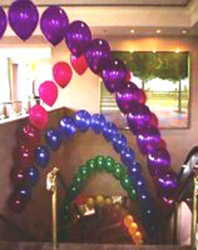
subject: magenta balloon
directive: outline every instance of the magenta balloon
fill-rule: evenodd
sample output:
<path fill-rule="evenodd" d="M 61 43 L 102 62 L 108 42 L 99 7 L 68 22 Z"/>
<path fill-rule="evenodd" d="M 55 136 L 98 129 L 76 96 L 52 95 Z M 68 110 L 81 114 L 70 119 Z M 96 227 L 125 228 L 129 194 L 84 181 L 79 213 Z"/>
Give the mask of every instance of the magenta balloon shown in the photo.
<path fill-rule="evenodd" d="M 39 88 L 39 95 L 40 97 L 44 102 L 45 103 L 50 106 L 53 106 L 57 99 L 58 95 L 58 87 L 56 85 L 53 81 L 46 81 L 42 83 Z"/>
<path fill-rule="evenodd" d="M 110 54 L 110 47 L 107 41 L 102 39 L 94 39 L 94 40 L 90 42 L 89 46 L 85 54 L 85 55 L 88 65 L 92 71 L 96 74 L 98 74 L 102 69 L 103 61 L 108 58 L 109 58 Z"/>
<path fill-rule="evenodd" d="M 151 126 L 149 126 L 141 129 L 141 131 L 137 136 L 137 142 L 140 149 L 143 154 L 148 154 L 153 151 L 153 148 L 159 147 L 160 143 L 160 134 L 159 130 L 155 127 Z"/>
<path fill-rule="evenodd" d="M 154 176 L 158 176 L 162 173 L 168 170 L 169 166 L 170 168 L 171 159 L 170 155 L 166 149 L 160 148 L 158 149 L 153 150 L 153 152 L 149 153 L 147 157 L 147 161 L 149 168 L 151 172 Z"/>
<path fill-rule="evenodd" d="M 108 91 L 112 93 L 114 92 L 121 91 L 126 85 L 127 70 L 122 60 L 116 59 L 108 59 L 110 60 L 105 60 L 102 70 L 102 77 L 105 85 Z"/>
<path fill-rule="evenodd" d="M 132 102 L 130 108 L 131 112 L 127 114 L 127 119 L 128 125 L 131 131 L 136 135 L 140 133 L 144 128 L 151 124 L 151 116 L 152 114 L 147 106 L 138 103 Z"/>
<path fill-rule="evenodd" d="M 49 6 L 42 15 L 40 22 L 40 26 L 43 33 L 45 37 L 49 42 L 55 46 L 61 42 L 63 40 L 69 25 L 68 17 L 67 16 L 63 9 L 58 6 Z"/>
<path fill-rule="evenodd" d="M 8 13 L 8 17 L 9 23 L 11 27 L 17 35 L 19 37 L 24 41 L 28 39 L 32 34 L 37 26 L 39 17 L 38 11 L 36 7 L 31 1 L 27 0 L 16 0 L 10 7 Z"/>
<path fill-rule="evenodd" d="M 7 25 L 7 18 L 5 13 L 2 7 L 0 7 L 0 39 L 1 39 L 6 29 Z"/>
<path fill-rule="evenodd" d="M 178 186 L 178 181 L 177 174 L 175 172 L 168 170 L 170 171 L 167 171 L 163 173 L 160 174 L 162 175 L 159 175 L 156 181 L 159 189 L 162 193 L 166 193 L 173 192 Z"/>
<path fill-rule="evenodd" d="M 116 93 L 116 101 L 118 105 L 118 106 L 123 113 L 129 113 L 131 110 L 131 105 L 134 101 L 138 101 L 139 97 L 139 90 L 137 86 L 133 83 L 129 81 L 130 82 L 126 82 L 126 86 L 120 91 Z"/>
<path fill-rule="evenodd" d="M 69 25 L 65 38 L 67 46 L 73 55 L 77 56 L 78 57 L 82 55 L 85 52 L 89 45 L 92 37 L 91 32 L 87 24 L 81 21 L 74 21 Z"/>

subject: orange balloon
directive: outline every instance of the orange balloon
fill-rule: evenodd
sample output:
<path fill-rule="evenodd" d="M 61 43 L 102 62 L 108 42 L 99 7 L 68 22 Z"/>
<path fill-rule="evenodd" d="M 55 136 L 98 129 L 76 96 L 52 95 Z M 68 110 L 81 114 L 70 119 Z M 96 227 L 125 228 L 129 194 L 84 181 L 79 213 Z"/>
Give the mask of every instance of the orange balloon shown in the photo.
<path fill-rule="evenodd" d="M 138 231 L 137 230 L 133 236 L 133 239 L 136 244 L 141 244 L 142 240 L 142 233 Z"/>
<path fill-rule="evenodd" d="M 129 234 L 132 236 L 135 234 L 138 228 L 138 225 L 137 224 L 133 222 L 134 223 L 131 223 L 128 229 L 129 230 Z"/>
<path fill-rule="evenodd" d="M 132 216 L 130 215 L 126 215 L 124 219 L 124 224 L 127 228 L 132 224 L 134 220 Z"/>

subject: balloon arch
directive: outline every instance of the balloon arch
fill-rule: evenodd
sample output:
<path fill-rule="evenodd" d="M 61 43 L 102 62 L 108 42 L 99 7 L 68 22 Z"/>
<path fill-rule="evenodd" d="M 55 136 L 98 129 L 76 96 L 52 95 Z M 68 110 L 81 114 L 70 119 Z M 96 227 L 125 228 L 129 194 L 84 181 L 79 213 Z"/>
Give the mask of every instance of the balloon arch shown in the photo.
<path fill-rule="evenodd" d="M 149 169 L 160 198 L 169 205 L 174 204 L 174 194 L 178 185 L 177 175 L 170 169 L 171 161 L 170 156 L 165 143 L 160 134 L 156 117 L 145 104 L 145 93 L 129 80 L 129 73 L 123 61 L 112 57 L 110 47 L 107 41 L 103 39 L 92 39 L 92 34 L 87 24 L 82 21 L 74 21 L 70 23 L 64 10 L 58 6 L 49 6 L 44 12 L 40 19 L 40 27 L 46 39 L 53 45 L 57 45 L 65 38 L 66 45 L 71 52 L 71 64 L 78 74 L 83 74 L 87 66 L 96 74 L 101 77 L 106 87 L 111 93 L 115 93 L 117 104 L 121 111 L 126 117 L 131 132 L 136 136 L 138 145 L 142 153 L 146 156 Z M 8 10 L 8 18 L 9 24 L 18 37 L 25 41 L 32 35 L 39 22 L 39 14 L 36 6 L 30 0 L 15 0 Z M 52 107 L 58 96 L 58 88 L 56 83 L 62 88 L 66 87 L 72 76 L 72 72 L 70 66 L 64 62 L 59 62 L 54 65 L 53 70 L 54 81 L 47 81 L 41 84 L 39 90 L 40 98 L 48 105 Z M 35 142 L 34 133 L 40 134 L 36 129 L 42 130 L 46 129 L 48 122 L 48 114 L 44 108 L 40 105 L 36 105 L 29 110 L 29 118 L 32 125 L 23 129 L 30 138 L 31 143 Z M 21 156 L 26 166 L 32 163 L 30 149 L 27 145 L 21 145 Z M 7 17 L 4 10 L 0 6 L 0 38 L 2 38 L 7 26 Z M 114 125 L 109 123 L 107 127 L 106 133 L 112 135 L 111 139 L 117 140 L 117 132 Z M 37 173 L 34 168 L 30 168 L 28 173 L 32 178 L 33 184 L 36 180 Z M 41 147 L 36 149 L 36 156 L 40 155 L 45 155 L 45 150 Z M 14 179 L 17 183 L 17 178 L 24 179 L 23 173 L 20 178 L 15 168 Z M 66 130 L 70 125 L 70 118 L 64 126 Z M 75 129 L 75 127 L 71 126 L 71 134 Z M 80 117 L 79 122 L 83 122 L 84 118 Z"/>

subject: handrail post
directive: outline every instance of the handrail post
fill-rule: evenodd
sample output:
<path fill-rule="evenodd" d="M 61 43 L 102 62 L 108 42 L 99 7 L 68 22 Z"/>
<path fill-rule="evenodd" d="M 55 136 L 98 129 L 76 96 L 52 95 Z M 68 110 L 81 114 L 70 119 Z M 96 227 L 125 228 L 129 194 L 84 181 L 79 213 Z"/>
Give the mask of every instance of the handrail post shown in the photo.
<path fill-rule="evenodd" d="M 197 208 L 198 192 L 198 167 L 196 164 L 194 167 L 193 185 L 193 200 L 192 215 L 191 232 L 191 250 L 195 250 L 196 248 L 196 239 L 197 223 Z"/>
<path fill-rule="evenodd" d="M 47 174 L 46 185 L 46 189 L 52 193 L 52 232 L 53 246 L 53 250 L 56 250 L 58 246 L 57 241 L 57 174 L 59 170 L 57 167 L 55 167 Z"/>

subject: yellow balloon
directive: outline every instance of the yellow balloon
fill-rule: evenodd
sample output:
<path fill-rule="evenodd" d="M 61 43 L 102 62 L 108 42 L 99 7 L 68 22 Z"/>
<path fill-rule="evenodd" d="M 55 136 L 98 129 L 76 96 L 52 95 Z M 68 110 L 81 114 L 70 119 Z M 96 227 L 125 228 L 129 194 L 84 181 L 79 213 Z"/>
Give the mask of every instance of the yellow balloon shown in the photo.
<path fill-rule="evenodd" d="M 112 205 L 112 199 L 110 198 L 106 198 L 105 200 L 105 204 L 108 205 Z"/>
<path fill-rule="evenodd" d="M 84 214 L 86 211 L 86 209 L 84 205 L 80 205 L 78 208 L 81 214 Z"/>
<path fill-rule="evenodd" d="M 103 205 L 104 203 L 104 197 L 102 195 L 98 195 L 98 197 L 97 195 L 95 200 L 97 205 Z"/>
<path fill-rule="evenodd" d="M 129 234 L 132 236 L 135 234 L 138 228 L 137 224 L 133 222 L 133 223 L 130 224 L 128 228 Z"/>
<path fill-rule="evenodd" d="M 124 225 L 128 228 L 134 221 L 133 217 L 129 214 L 125 216 L 124 221 Z"/>
<path fill-rule="evenodd" d="M 138 231 L 135 231 L 137 232 L 133 235 L 133 239 L 135 243 L 135 244 L 140 245 L 142 242 L 142 233 Z"/>
<path fill-rule="evenodd" d="M 95 203 L 94 199 L 90 197 L 89 199 L 88 197 L 87 204 L 88 208 L 92 209 L 95 205 Z"/>

